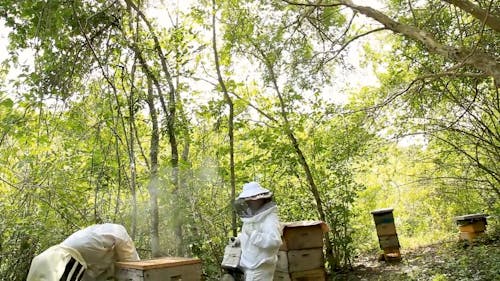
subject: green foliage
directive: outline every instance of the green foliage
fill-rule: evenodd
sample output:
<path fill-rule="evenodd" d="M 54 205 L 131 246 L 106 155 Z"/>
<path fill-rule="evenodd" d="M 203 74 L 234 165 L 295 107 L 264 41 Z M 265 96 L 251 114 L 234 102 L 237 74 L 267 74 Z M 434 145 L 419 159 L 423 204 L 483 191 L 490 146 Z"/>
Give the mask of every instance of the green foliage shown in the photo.
<path fill-rule="evenodd" d="M 495 203 L 498 199 L 498 149 L 498 126 L 492 124 L 500 117 L 498 105 L 498 91 L 488 78 L 477 74 L 477 70 L 465 67 L 457 67 L 445 57 L 434 54 L 417 42 L 408 38 L 401 38 L 393 42 L 391 55 L 374 57 L 377 63 L 387 64 L 386 70 L 380 74 L 382 84 L 378 96 L 381 104 L 389 104 L 383 111 L 385 116 L 378 117 L 378 130 L 384 130 L 384 137 L 396 139 L 411 136 L 421 136 L 423 146 L 403 162 L 406 180 L 396 173 L 385 181 L 387 186 L 394 186 L 395 190 L 375 184 L 368 188 L 371 192 L 360 197 L 367 196 L 366 203 L 376 200 L 382 204 L 370 207 L 396 206 L 401 220 L 400 230 L 412 238 L 402 242 L 410 245 L 421 244 L 449 237 L 453 216 L 476 212 L 499 213 Z M 489 53 L 491 44 L 498 44 L 490 40 L 497 35 L 492 29 L 483 29 L 480 22 L 464 11 L 440 1 L 426 1 L 415 3 L 404 1 L 391 1 L 393 11 L 400 21 L 429 32 L 442 43 L 458 48 L 471 48 Z M 374 195 L 379 191 L 387 200 L 382 200 Z M 481 8 L 498 9 L 497 5 L 486 5 Z M 412 220 L 407 217 L 412 213 L 417 215 Z M 399 160 L 407 158 L 395 155 Z"/>
<path fill-rule="evenodd" d="M 148 111 L 155 110 L 160 121 L 158 197 L 162 254 L 175 255 L 176 226 L 181 224 L 185 255 L 201 257 L 206 280 L 218 280 L 223 249 L 232 232 L 228 126 L 228 109 L 214 71 L 212 43 L 212 7 L 216 10 L 217 41 L 223 77 L 234 105 L 235 172 L 237 190 L 246 181 L 257 180 L 274 192 L 282 221 L 318 219 L 320 206 L 331 229 L 329 234 L 334 256 L 330 268 L 348 267 L 358 253 L 378 247 L 370 210 L 385 207 L 395 207 L 396 225 L 403 249 L 453 237 L 457 233 L 452 217 L 466 213 L 499 212 L 498 193 L 499 126 L 498 90 L 492 87 L 491 80 L 473 68 L 459 66 L 406 37 L 383 37 L 380 45 L 371 42 L 365 46 L 366 65 L 374 65 L 381 83 L 380 88 L 344 89 L 334 70 L 347 69 L 345 47 L 369 29 L 347 19 L 344 7 L 311 7 L 290 5 L 282 1 L 214 1 L 195 1 L 190 12 L 176 14 L 172 22 L 144 14 L 153 29 L 146 28 L 144 19 L 121 2 L 97 1 L 2 1 L 0 5 L 0 15 L 11 29 L 7 67 L 19 67 L 22 73 L 10 84 L 3 69 L 0 78 L 0 193 L 0 280 L 24 280 L 31 257 L 78 229 L 91 223 L 112 221 L 125 224 L 132 232 L 142 258 L 151 257 L 150 208 L 147 187 L 149 183 L 152 121 Z M 497 34 L 460 9 L 453 9 L 442 1 L 392 1 L 388 15 L 434 34 L 440 43 L 491 53 L 498 46 Z M 409 279 L 451 280 L 457 276 L 466 280 L 476 273 L 491 279 L 498 266 L 477 261 L 490 250 L 479 246 L 468 251 L 474 261 L 459 249 L 450 249 L 463 257 L 445 259 L 449 267 L 422 273 L 404 274 Z M 328 103 L 329 88 L 350 91 L 349 103 L 342 106 Z M 169 125 L 173 120 L 181 159 L 172 159 Z M 424 135 L 423 142 L 408 146 L 395 143 L 409 135 Z M 34 53 L 32 65 L 19 65 L 20 56 L 26 48 Z M 179 181 L 172 182 L 172 162 L 179 161 Z M 386 42 L 395 49 L 389 55 L 381 51 Z M 149 90 L 154 98 L 151 109 L 145 101 Z M 303 162 L 309 166 L 312 179 L 308 178 Z M 176 107 L 176 116 L 172 116 L 168 106 Z M 311 190 L 314 182 L 319 200 Z M 155 35 L 161 52 L 156 49 Z"/>
<path fill-rule="evenodd" d="M 38 1 L 12 1 L 12 3 L 2 3 L 1 7 L 5 7 L 6 25 L 16 30 L 10 34 L 10 46 L 13 56 L 9 59 L 15 62 L 19 55 L 18 51 L 25 49 L 33 49 L 35 54 L 33 63 L 36 69 L 28 77 L 24 83 L 33 89 L 33 96 L 37 93 L 43 93 L 57 97 L 67 98 L 82 86 L 82 81 L 92 68 L 93 64 L 89 62 L 95 52 L 108 49 L 104 47 L 106 34 L 112 26 L 117 24 L 119 14 L 116 6 L 109 6 L 102 2 L 95 2 L 90 5 L 79 2 L 71 3 L 63 1 L 50 1 L 46 3 Z"/>
<path fill-rule="evenodd" d="M 392 131 L 392 135 L 418 134 L 425 135 L 428 142 L 428 149 L 433 150 L 439 160 L 435 161 L 435 171 L 440 177 L 440 186 L 461 186 L 465 188 L 473 188 L 487 197 L 498 198 L 498 169 L 495 164 L 498 154 L 494 147 L 498 147 L 498 128 L 494 123 L 500 116 L 500 112 L 496 103 L 496 90 L 490 87 L 489 83 L 480 79 L 465 77 L 458 79 L 454 77 L 433 77 L 425 73 L 438 71 L 435 67 L 436 58 L 420 58 L 419 48 L 414 48 L 405 48 L 405 54 L 414 58 L 404 59 L 406 63 L 398 61 L 390 62 L 394 70 L 387 72 L 389 91 L 395 91 L 389 99 L 396 97 L 391 108 L 392 120 L 388 120 L 397 130 Z M 412 82 L 401 79 L 403 71 L 412 60 L 416 61 L 420 64 L 411 70 L 409 75 L 404 75 L 405 79 L 428 75 L 428 79 L 417 78 Z M 400 89 L 402 83 L 412 83 L 408 89 L 404 90 Z"/>

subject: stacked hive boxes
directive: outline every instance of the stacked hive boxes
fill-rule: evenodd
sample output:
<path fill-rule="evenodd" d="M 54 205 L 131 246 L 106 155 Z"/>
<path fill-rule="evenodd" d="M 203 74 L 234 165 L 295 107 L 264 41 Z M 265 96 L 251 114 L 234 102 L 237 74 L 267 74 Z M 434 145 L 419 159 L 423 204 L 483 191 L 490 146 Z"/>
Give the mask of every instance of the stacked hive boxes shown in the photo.
<path fill-rule="evenodd" d="M 478 236 L 484 233 L 486 229 L 487 221 L 486 216 L 488 215 L 482 214 L 472 214 L 456 217 L 455 220 L 459 227 L 460 233 L 459 240 L 467 240 L 471 242 Z"/>
<path fill-rule="evenodd" d="M 202 273 L 201 262 L 199 259 L 195 258 L 171 257 L 164 257 L 155 259 L 126 262 L 119 262 L 115 263 L 115 280 L 120 281 L 177 281 L 182 280 L 197 281 L 201 280 Z"/>
<path fill-rule="evenodd" d="M 321 221 L 301 221 L 297 222 L 284 223 L 283 235 L 282 239 L 283 243 L 278 254 L 278 262 L 276 267 L 276 271 L 274 275 L 274 281 L 321 281 L 326 280 L 326 273 L 324 268 L 323 237 L 324 232 L 328 231 L 327 225 Z"/>
<path fill-rule="evenodd" d="M 395 226 L 392 208 L 387 208 L 376 210 L 371 212 L 374 218 L 377 233 L 380 247 L 384 252 L 383 256 L 386 261 L 401 260 L 400 246 Z"/>

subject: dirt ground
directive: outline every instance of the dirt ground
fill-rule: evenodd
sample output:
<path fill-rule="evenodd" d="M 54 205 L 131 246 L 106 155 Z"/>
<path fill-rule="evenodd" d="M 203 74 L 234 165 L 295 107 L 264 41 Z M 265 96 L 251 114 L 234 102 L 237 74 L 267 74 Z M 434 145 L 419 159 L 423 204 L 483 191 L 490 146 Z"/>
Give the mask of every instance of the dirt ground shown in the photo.
<path fill-rule="evenodd" d="M 444 242 L 414 249 L 401 249 L 402 260 L 398 262 L 391 262 L 379 261 L 377 252 L 370 254 L 366 254 L 357 258 L 353 265 L 353 269 L 348 272 L 334 274 L 330 280 L 347 280 L 351 281 L 372 280 L 417 280 L 421 281 L 474 280 L 482 280 L 486 281 L 495 280 L 500 280 L 500 245 L 499 240 L 482 241 L 472 246 L 467 243 L 457 243 L 457 241 Z"/>

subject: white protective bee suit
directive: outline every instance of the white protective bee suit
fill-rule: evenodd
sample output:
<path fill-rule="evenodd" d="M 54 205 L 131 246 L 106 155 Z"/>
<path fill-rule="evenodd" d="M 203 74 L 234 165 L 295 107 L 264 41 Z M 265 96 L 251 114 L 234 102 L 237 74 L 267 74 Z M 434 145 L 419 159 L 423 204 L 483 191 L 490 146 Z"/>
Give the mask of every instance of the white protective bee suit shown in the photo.
<path fill-rule="evenodd" d="M 28 274 L 27 281 L 98 281 L 107 280 L 114 275 L 114 262 L 119 261 L 138 261 L 139 257 L 136 250 L 133 242 L 125 229 L 122 225 L 106 223 L 108 224 L 99 224 L 90 226 L 74 233 L 61 243 L 49 248 L 37 256 L 32 261 L 31 266 Z"/>
<path fill-rule="evenodd" d="M 245 281 L 272 281 L 278 258 L 277 255 L 282 242 L 281 238 L 282 232 L 282 228 L 278 216 L 276 204 L 270 200 L 257 210 L 249 213 L 245 216 L 240 217 L 243 223 L 242 230 L 237 239 L 241 246 L 241 251 L 240 266 L 245 274 Z M 243 185 L 243 191 L 236 199 L 251 200 L 270 198 L 272 193 L 255 182 L 251 182 Z"/>

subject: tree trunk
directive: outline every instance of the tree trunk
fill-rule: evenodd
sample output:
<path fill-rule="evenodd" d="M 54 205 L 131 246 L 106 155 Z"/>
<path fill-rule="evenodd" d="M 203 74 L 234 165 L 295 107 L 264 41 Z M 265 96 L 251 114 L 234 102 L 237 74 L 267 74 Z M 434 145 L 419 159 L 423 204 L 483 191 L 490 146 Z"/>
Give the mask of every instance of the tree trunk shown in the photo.
<path fill-rule="evenodd" d="M 291 142 L 295 152 L 299 158 L 299 162 L 305 173 L 310 190 L 315 200 L 318 213 L 320 220 L 327 222 L 326 214 L 323 208 L 323 203 L 309 165 L 300 147 L 300 145 L 291 127 L 287 114 L 285 102 L 282 94 L 277 83 L 277 78 L 274 71 L 273 65 L 267 60 L 264 52 L 256 46 L 254 46 L 258 49 L 262 56 L 263 61 L 270 74 L 274 89 L 278 96 L 280 104 L 280 111 L 283 121 L 283 125 L 287 136 Z M 326 258 L 331 268 L 336 264 L 334 260 L 333 250 L 333 246 L 328 232 L 326 231 L 325 236 Z"/>
<path fill-rule="evenodd" d="M 282 116 L 284 120 L 285 124 L 284 124 L 287 135 L 299 159 L 299 162 L 305 172 L 307 181 L 311 192 L 312 193 L 316 203 L 316 207 L 321 221 L 328 222 L 323 208 L 323 203 L 321 198 L 309 165 L 300 147 L 300 145 L 292 130 L 284 109 L 283 104 L 283 100 L 280 96 L 280 102 L 282 105 Z M 334 259 L 333 246 L 329 236 L 329 232 L 325 232 L 326 258 L 330 266 L 334 266 L 337 263 L 333 263 Z"/>
<path fill-rule="evenodd" d="M 129 108 L 129 120 L 128 124 L 129 130 L 128 155 L 129 159 L 130 181 L 129 186 L 131 194 L 132 205 L 131 226 L 131 238 L 134 239 L 136 234 L 137 228 L 137 206 L 136 183 L 137 176 L 136 169 L 135 157 L 134 142 L 135 123 L 134 98 L 134 92 L 131 88 L 128 104 Z M 132 78 L 134 75 L 134 71 L 132 71 Z M 135 63 L 132 69 L 135 70 Z M 133 77 L 130 81 L 134 81 Z"/>
<path fill-rule="evenodd" d="M 154 98 L 152 84 L 151 80 L 148 79 L 148 91 L 147 102 L 149 107 L 149 111 L 152 124 L 150 154 L 151 168 L 148 189 L 150 197 L 151 226 L 150 230 L 151 238 L 151 249 L 153 258 L 161 255 L 160 251 L 159 234 L 159 221 L 158 198 L 158 186 L 159 182 L 158 177 L 158 164 L 159 142 L 159 132 L 158 119 L 154 103 Z"/>
<path fill-rule="evenodd" d="M 228 125 L 229 146 L 230 166 L 230 184 L 231 192 L 230 205 L 235 199 L 235 181 L 235 171 L 234 148 L 234 106 L 231 97 L 230 97 L 220 69 L 220 65 L 219 58 L 216 41 L 216 5 L 215 0 L 212 0 L 212 43 L 214 58 L 215 65 L 217 74 L 218 82 L 221 87 L 224 97 L 225 101 L 229 108 Z M 232 236 L 237 237 L 236 213 L 233 207 L 232 209 L 231 218 Z"/>
<path fill-rule="evenodd" d="M 160 42 L 151 23 L 137 5 L 136 5 L 130 0 L 125 0 L 127 6 L 133 9 L 141 20 L 145 23 L 154 42 L 154 49 L 157 55 L 169 89 L 168 94 L 168 108 L 162 94 L 161 88 L 157 79 L 154 80 L 156 88 L 158 89 L 158 94 L 162 109 L 166 116 L 167 122 L 167 132 L 169 139 L 171 154 L 171 180 L 174 186 L 174 200 L 177 200 L 181 194 L 179 187 L 179 157 L 177 141 L 175 133 L 176 107 L 176 89 L 174 85 L 172 76 L 169 70 L 166 58 L 162 50 Z M 175 224 L 174 226 L 174 230 L 177 242 L 177 254 L 181 256 L 183 255 L 183 246 L 182 221 L 181 216 L 176 216 L 176 212 L 172 212 L 172 217 Z M 147 66 L 147 63 L 141 62 L 142 66 Z M 153 77 L 152 72 L 149 72 L 148 76 Z"/>
<path fill-rule="evenodd" d="M 132 83 L 128 100 L 129 116 L 128 124 L 129 130 L 128 153 L 129 160 L 130 180 L 129 186 L 131 194 L 132 205 L 131 224 L 130 237 L 134 240 L 137 230 L 137 199 L 136 188 L 137 174 L 135 156 L 134 142 L 135 136 L 135 104 L 134 100 L 135 86 L 134 84 L 135 78 L 137 55 L 134 58 L 134 63 L 131 70 L 130 76 L 131 76 L 130 80 Z M 134 44 L 137 44 L 139 31 L 139 19 L 137 15 L 135 25 Z M 134 30 L 133 21 L 130 21 L 129 26 L 130 30 Z"/>

